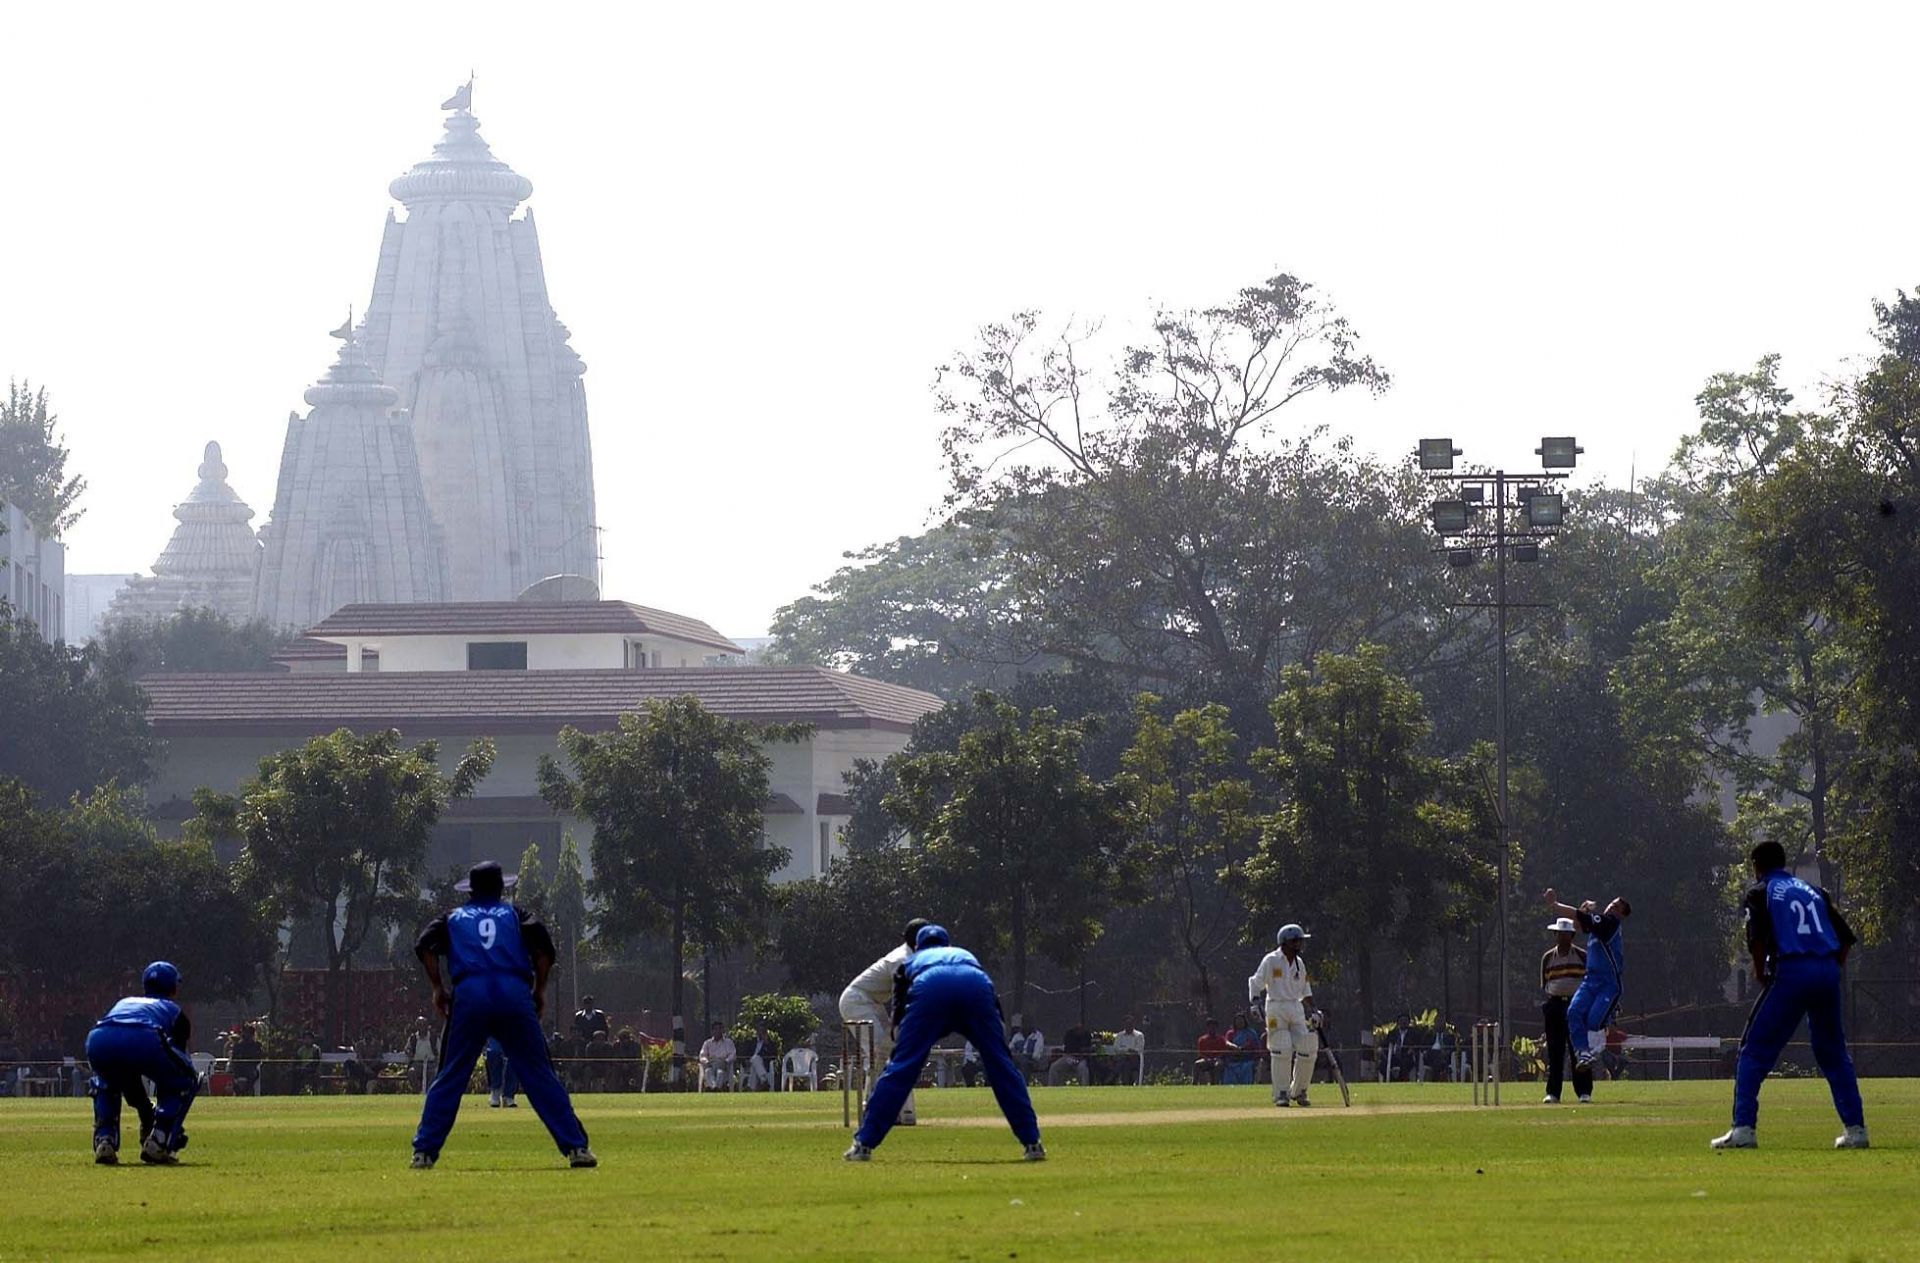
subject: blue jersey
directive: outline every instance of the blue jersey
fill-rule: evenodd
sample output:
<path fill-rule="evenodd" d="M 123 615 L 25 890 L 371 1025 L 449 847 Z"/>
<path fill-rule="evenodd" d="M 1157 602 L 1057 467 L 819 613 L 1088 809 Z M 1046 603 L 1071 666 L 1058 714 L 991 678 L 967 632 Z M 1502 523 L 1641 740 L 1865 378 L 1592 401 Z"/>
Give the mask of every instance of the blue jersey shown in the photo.
<path fill-rule="evenodd" d="M 1618 985 L 1624 961 L 1621 926 L 1619 918 L 1604 913 L 1598 916 L 1581 910 L 1576 914 L 1579 925 L 1590 933 L 1586 951 L 1586 980 L 1605 985 Z"/>
<path fill-rule="evenodd" d="M 1775 870 L 1762 879 L 1765 895 L 1765 913 L 1770 924 L 1773 953 L 1776 957 L 1797 956 L 1827 957 L 1837 954 L 1842 944 L 1826 893 L 1784 870 Z"/>
<path fill-rule="evenodd" d="M 978 961 L 969 951 L 951 946 L 935 946 L 915 951 L 900 968 L 909 985 L 926 972 L 938 968 L 951 967 L 968 968 L 985 973 Z"/>
<path fill-rule="evenodd" d="M 429 924 L 416 942 L 416 952 L 446 955 L 455 999 L 495 1007 L 515 1008 L 531 1003 L 535 956 L 553 957 L 551 938 L 537 919 L 513 905 L 498 901 L 475 901 L 456 908 Z"/>
<path fill-rule="evenodd" d="M 96 1024 L 96 1029 L 104 1027 L 152 1029 L 171 1041 L 184 1043 L 186 1027 L 184 1015 L 179 1005 L 170 999 L 144 996 L 129 996 L 118 1001 Z"/>

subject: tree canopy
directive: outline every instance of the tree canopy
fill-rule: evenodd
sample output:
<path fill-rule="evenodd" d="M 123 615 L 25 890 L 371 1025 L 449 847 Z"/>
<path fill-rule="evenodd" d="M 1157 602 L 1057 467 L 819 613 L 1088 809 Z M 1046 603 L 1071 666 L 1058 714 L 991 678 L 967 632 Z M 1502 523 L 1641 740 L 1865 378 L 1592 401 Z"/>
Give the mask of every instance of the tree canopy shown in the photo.
<path fill-rule="evenodd" d="M 56 539 L 77 522 L 83 511 L 75 506 L 86 485 L 82 477 L 65 473 L 68 452 L 55 433 L 57 417 L 49 411 L 45 387 L 35 391 L 29 382 L 10 380 L 7 395 L 0 405 L 0 503 L 16 506 L 40 534 Z"/>

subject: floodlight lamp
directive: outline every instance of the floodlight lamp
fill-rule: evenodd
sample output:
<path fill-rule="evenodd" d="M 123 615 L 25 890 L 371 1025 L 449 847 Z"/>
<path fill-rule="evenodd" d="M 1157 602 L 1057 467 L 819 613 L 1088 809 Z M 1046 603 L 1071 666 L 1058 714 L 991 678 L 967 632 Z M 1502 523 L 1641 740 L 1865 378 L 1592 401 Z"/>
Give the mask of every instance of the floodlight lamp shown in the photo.
<path fill-rule="evenodd" d="M 1529 526 L 1551 528 L 1562 526 L 1564 518 L 1564 497 L 1557 493 L 1539 493 L 1527 501 L 1527 518 Z"/>
<path fill-rule="evenodd" d="M 1449 565 L 1454 568 L 1465 568 L 1473 565 L 1477 559 L 1476 550 L 1465 548 L 1448 549 L 1447 557 Z"/>
<path fill-rule="evenodd" d="M 1435 531 L 1442 535 L 1451 535 L 1464 533 L 1468 527 L 1468 510 L 1465 501 L 1457 499 L 1444 499 L 1434 502 L 1432 509 L 1432 521 Z"/>
<path fill-rule="evenodd" d="M 1513 559 L 1517 562 L 1538 562 L 1540 554 L 1539 544 L 1530 542 L 1522 542 L 1513 545 Z"/>
<path fill-rule="evenodd" d="M 1579 446 L 1573 436 L 1559 437 L 1543 437 L 1540 447 L 1536 449 L 1536 455 L 1540 455 L 1543 469 L 1573 468 L 1579 455 L 1584 454 L 1584 448 Z"/>
<path fill-rule="evenodd" d="M 1417 450 L 1419 465 L 1423 471 L 1432 472 L 1450 471 L 1453 467 L 1454 458 L 1464 454 L 1453 446 L 1450 438 L 1420 440 Z"/>

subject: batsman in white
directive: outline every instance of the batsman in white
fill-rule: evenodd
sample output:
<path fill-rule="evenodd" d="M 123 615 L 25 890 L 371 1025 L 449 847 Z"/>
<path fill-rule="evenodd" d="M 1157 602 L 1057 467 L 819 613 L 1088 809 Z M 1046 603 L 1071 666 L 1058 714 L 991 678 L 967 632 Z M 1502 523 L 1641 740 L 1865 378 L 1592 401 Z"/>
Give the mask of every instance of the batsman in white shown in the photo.
<path fill-rule="evenodd" d="M 1314 1009 L 1311 984 L 1301 954 L 1302 943 L 1310 937 L 1299 924 L 1289 923 L 1277 931 L 1277 949 L 1267 955 L 1248 981 L 1250 1003 L 1259 1003 L 1264 991 L 1267 1040 L 1270 1054 L 1273 1104 L 1277 1107 L 1309 1106 L 1308 1093 L 1319 1048 L 1317 1030 L 1323 1016 Z"/>
<path fill-rule="evenodd" d="M 879 1066 L 887 1064 L 893 1050 L 892 1006 L 894 998 L 896 972 L 911 954 L 913 944 L 920 929 L 931 923 L 922 918 L 915 918 L 906 925 L 902 942 L 863 971 L 850 982 L 840 997 L 839 1007 L 843 1022 L 867 1021 L 872 1023 L 875 1066 L 869 1068 L 869 1093 Z M 916 1124 L 914 1095 L 910 1092 L 898 1118 L 898 1125 L 911 1126 Z"/>

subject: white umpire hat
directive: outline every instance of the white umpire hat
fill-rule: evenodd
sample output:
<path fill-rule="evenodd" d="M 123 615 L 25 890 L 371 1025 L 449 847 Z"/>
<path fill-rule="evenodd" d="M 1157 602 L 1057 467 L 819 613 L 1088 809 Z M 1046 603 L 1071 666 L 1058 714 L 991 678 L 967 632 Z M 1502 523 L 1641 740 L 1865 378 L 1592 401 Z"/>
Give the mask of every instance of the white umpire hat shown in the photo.
<path fill-rule="evenodd" d="M 1552 922 L 1547 928 L 1555 932 L 1577 932 L 1578 927 L 1572 919 L 1563 916 Z"/>
<path fill-rule="evenodd" d="M 1276 943 L 1281 944 L 1290 941 L 1308 939 L 1312 937 L 1298 923 L 1288 923 L 1280 928 L 1276 935 Z"/>

